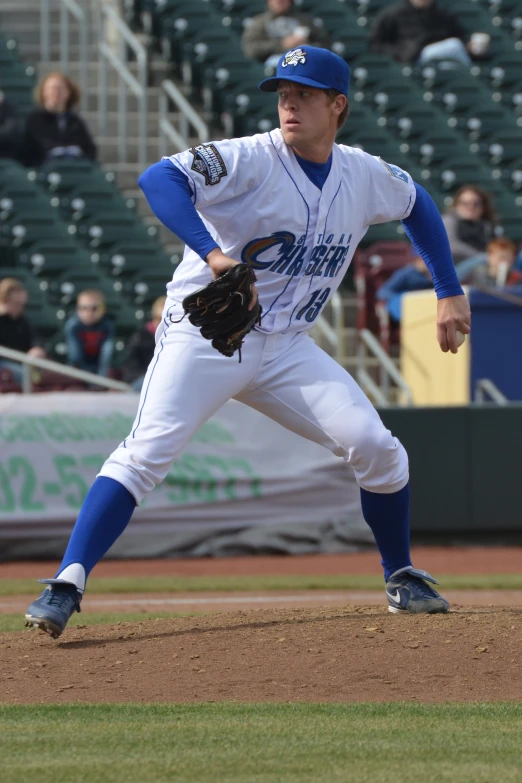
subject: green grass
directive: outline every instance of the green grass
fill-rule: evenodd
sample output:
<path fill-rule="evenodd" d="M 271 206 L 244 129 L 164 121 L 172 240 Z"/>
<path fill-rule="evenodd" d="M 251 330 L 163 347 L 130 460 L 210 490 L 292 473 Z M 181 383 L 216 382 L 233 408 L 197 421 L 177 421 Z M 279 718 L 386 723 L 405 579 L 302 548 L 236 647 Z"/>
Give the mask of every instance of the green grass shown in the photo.
<path fill-rule="evenodd" d="M 68 623 L 68 627 L 83 625 L 90 626 L 100 624 L 109 624 L 140 621 L 201 615 L 203 613 L 162 611 L 131 612 L 127 613 L 121 612 L 90 612 L 78 614 L 74 614 Z M 22 630 L 28 631 L 33 630 L 24 626 L 24 617 L 22 612 L 17 614 L 0 614 L 0 633 L 5 632 L 14 632 Z"/>
<path fill-rule="evenodd" d="M 89 593 L 140 593 L 163 592 L 175 593 L 184 592 L 252 592 L 291 590 L 382 590 L 383 584 L 382 577 L 375 575 L 324 575 L 320 576 L 284 575 L 278 576 L 189 577 L 94 577 L 89 580 Z M 501 589 L 522 590 L 522 574 L 501 574 L 497 575 L 438 575 L 442 589 L 461 589 L 484 590 Z M 10 596 L 22 594 L 32 594 L 40 588 L 35 579 L 0 579 L 0 596 Z M 42 574 L 46 572 L 45 565 L 42 565 Z"/>
<path fill-rule="evenodd" d="M 469 705 L 353 704 L 309 704 L 249 705 L 226 703 L 193 705 L 128 705 L 0 706 L 0 747 L 3 783 L 155 783 L 171 781 L 181 783 L 388 783 L 395 780 L 405 783 L 519 783 L 522 779 L 522 705 L 499 703 Z"/>

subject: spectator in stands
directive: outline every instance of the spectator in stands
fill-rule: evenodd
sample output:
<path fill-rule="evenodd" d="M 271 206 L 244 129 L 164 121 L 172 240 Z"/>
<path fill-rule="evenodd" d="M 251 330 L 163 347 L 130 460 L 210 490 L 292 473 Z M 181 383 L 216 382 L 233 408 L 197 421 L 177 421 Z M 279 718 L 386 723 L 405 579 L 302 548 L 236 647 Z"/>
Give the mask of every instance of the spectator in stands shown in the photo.
<path fill-rule="evenodd" d="M 472 259 L 462 262 L 456 270 L 460 281 L 471 285 L 491 287 L 507 287 L 522 283 L 522 272 L 514 268 L 516 257 L 516 247 L 513 241 L 507 238 L 495 238 L 488 243 L 485 256 L 483 261 Z"/>
<path fill-rule="evenodd" d="M 243 34 L 242 43 L 243 52 L 248 58 L 276 66 L 282 53 L 305 44 L 327 48 L 329 47 L 329 37 L 326 31 L 317 25 L 310 15 L 295 10 L 293 0 L 267 0 L 267 11 L 255 16 Z"/>
<path fill-rule="evenodd" d="M 45 351 L 38 345 L 38 341 L 29 322 L 24 313 L 28 297 L 27 291 L 19 281 L 13 278 L 4 278 L 0 283 L 0 345 L 7 348 L 25 353 L 30 356 L 41 358 L 45 357 Z M 16 383 L 22 383 L 22 365 L 18 363 L 0 357 L 0 368 L 9 369 Z"/>
<path fill-rule="evenodd" d="M 154 301 L 151 311 L 152 319 L 132 335 L 127 346 L 126 356 L 122 368 L 124 381 L 132 386 L 135 391 L 140 392 L 147 369 L 153 357 L 155 346 L 155 332 L 161 322 L 166 296 L 161 296 Z"/>
<path fill-rule="evenodd" d="M 457 16 L 446 9 L 439 6 L 436 0 L 403 0 L 384 9 L 378 16 L 373 27 L 370 38 L 371 49 L 375 52 L 385 54 L 402 63 L 416 63 L 422 66 L 433 60 L 452 60 L 466 66 L 471 64 L 472 58 L 481 59 L 486 58 L 490 38 L 484 33 L 476 33 L 471 36 L 469 42 L 465 43 L 467 36 Z"/>
<path fill-rule="evenodd" d="M 114 327 L 113 320 L 106 312 L 105 298 L 100 290 L 84 290 L 78 296 L 76 314 L 67 320 L 65 327 L 65 334 L 67 346 L 67 358 L 68 364 L 79 369 L 106 377 L 110 368 L 114 347 Z"/>
<path fill-rule="evenodd" d="M 430 274 L 422 258 L 416 255 L 414 248 L 412 246 L 412 261 L 405 266 L 394 271 L 388 280 L 377 290 L 376 295 L 377 299 L 385 303 L 392 322 L 396 324 L 400 323 L 401 317 L 401 301 L 404 294 L 413 291 L 429 289 L 433 287 Z"/>
<path fill-rule="evenodd" d="M 5 96 L 0 89 L 0 158 L 16 158 L 18 153 L 18 148 L 20 136 L 20 131 L 16 108 Z"/>
<path fill-rule="evenodd" d="M 37 87 L 35 93 L 36 102 L 40 105 L 27 118 L 21 153 L 23 161 L 28 166 L 39 166 L 57 157 L 85 157 L 95 161 L 96 155 L 96 147 L 85 123 L 73 109 L 79 103 L 80 97 L 79 87 L 65 75 L 59 72 L 53 72 L 46 76 Z"/>
<path fill-rule="evenodd" d="M 443 220 L 449 240 L 454 262 L 457 264 L 480 254 L 483 260 L 487 245 L 494 235 L 494 229 L 497 222 L 491 195 L 480 187 L 473 185 L 464 185 L 456 193 L 453 199 L 452 206 L 443 216 Z"/>

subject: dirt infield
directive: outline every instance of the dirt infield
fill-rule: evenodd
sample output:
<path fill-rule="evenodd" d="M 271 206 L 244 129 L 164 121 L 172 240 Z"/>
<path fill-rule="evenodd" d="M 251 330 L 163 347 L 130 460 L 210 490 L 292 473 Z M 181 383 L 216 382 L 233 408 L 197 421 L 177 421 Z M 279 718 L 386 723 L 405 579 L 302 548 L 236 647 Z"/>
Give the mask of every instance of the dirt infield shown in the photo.
<path fill-rule="evenodd" d="M 315 590 L 250 593 L 87 594 L 81 607 L 88 612 L 199 613 L 206 615 L 71 628 L 57 642 L 37 631 L 0 634 L 0 701 L 5 703 L 253 701 L 489 701 L 522 699 L 522 593 L 518 591 L 443 591 L 453 605 L 451 614 L 421 617 L 388 615 L 382 591 Z M 380 565 L 375 551 L 342 555 L 184 560 L 105 561 L 96 568 L 94 576 L 212 576 L 380 574 Z M 522 572 L 522 548 L 416 548 L 413 562 L 436 574 L 498 574 Z M 35 578 L 53 573 L 58 565 L 53 563 L 13 563 L 0 565 L 0 578 Z M 34 595 L 0 597 L 0 613 L 22 613 Z"/>
<path fill-rule="evenodd" d="M 293 574 L 305 575 L 342 574 L 382 574 L 377 550 L 337 555 L 265 556 L 208 559 L 106 560 L 97 565 L 92 576 L 242 576 Z M 494 574 L 522 572 L 522 547 L 413 547 L 412 558 L 415 565 L 435 574 Z M 22 562 L 0 563 L 0 578 L 36 578 L 54 573 L 60 565 L 56 561 L 41 562 Z"/>
<path fill-rule="evenodd" d="M 37 632 L 1 634 L 0 639 L 0 700 L 5 703 L 118 702 L 269 701 L 485 701 L 522 699 L 522 663 L 520 656 L 522 637 L 522 611 L 514 609 L 461 609 L 444 616 L 391 616 L 382 608 L 363 607 L 327 608 L 294 610 L 255 610 L 205 616 L 69 629 L 59 642 Z"/>

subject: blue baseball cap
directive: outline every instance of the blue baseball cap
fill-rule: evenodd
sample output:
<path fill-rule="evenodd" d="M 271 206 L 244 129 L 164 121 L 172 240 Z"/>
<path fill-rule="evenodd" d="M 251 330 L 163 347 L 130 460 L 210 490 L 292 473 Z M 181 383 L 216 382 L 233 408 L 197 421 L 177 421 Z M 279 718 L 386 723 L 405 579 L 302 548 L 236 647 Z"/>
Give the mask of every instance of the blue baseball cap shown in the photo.
<path fill-rule="evenodd" d="M 263 80 L 259 85 L 260 90 L 268 92 L 276 92 L 279 81 L 284 80 L 294 82 L 321 89 L 334 89 L 347 96 L 349 87 L 350 70 L 348 65 L 341 57 L 327 49 L 305 45 L 285 52 L 279 60 L 275 76 Z"/>

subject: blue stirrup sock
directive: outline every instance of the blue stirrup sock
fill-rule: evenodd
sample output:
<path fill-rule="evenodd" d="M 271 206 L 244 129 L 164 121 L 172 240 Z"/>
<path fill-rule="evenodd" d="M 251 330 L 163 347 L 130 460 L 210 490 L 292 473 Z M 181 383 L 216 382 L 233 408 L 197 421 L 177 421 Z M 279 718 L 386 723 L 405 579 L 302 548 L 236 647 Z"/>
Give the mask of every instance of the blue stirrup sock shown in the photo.
<path fill-rule="evenodd" d="M 61 565 L 56 576 L 75 583 L 79 590 L 83 592 L 86 579 L 92 569 L 125 530 L 136 507 L 136 501 L 130 492 L 119 482 L 107 477 L 97 477 L 85 499 L 74 527 Z"/>
<path fill-rule="evenodd" d="M 410 500 L 409 483 L 402 489 L 392 494 L 377 494 L 360 488 L 362 510 L 364 518 L 371 529 L 381 556 L 381 561 L 386 582 L 395 571 L 401 568 L 412 565 L 410 555 Z"/>

